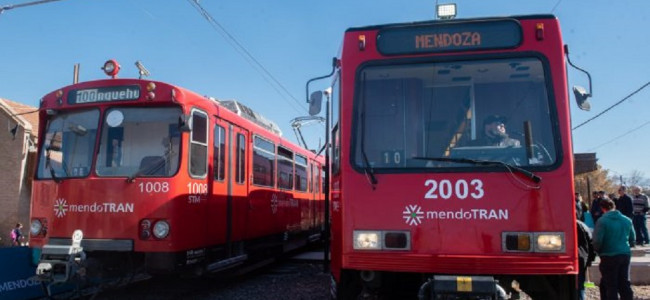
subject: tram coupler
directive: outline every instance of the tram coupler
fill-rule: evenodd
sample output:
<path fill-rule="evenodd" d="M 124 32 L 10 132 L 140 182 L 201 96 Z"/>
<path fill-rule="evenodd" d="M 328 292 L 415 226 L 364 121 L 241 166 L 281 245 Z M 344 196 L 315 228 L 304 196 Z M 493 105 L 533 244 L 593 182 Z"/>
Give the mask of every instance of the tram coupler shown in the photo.
<path fill-rule="evenodd" d="M 85 272 L 82 265 L 87 256 L 80 245 L 83 235 L 81 230 L 75 230 L 72 236 L 72 245 L 43 245 L 39 263 L 36 270 L 36 278 L 46 284 L 48 295 L 50 295 L 50 289 L 52 285 L 57 284 L 70 282 L 74 275 L 84 275 Z"/>
<path fill-rule="evenodd" d="M 465 276 L 443 275 L 435 275 L 423 284 L 420 288 L 418 295 L 419 300 L 432 299 L 447 299 L 443 296 L 455 296 L 459 295 L 479 297 L 481 299 L 492 299 L 496 300 L 507 299 L 506 291 L 498 285 L 498 281 L 491 276 Z"/>

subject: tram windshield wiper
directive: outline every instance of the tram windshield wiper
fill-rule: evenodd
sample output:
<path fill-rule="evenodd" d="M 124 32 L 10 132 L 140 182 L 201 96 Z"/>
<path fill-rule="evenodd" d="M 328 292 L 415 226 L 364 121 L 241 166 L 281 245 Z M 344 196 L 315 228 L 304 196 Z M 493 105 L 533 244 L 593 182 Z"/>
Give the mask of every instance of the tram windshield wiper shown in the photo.
<path fill-rule="evenodd" d="M 529 171 L 514 165 L 506 163 L 502 161 L 492 160 L 477 160 L 465 158 L 434 157 L 413 157 L 412 159 L 420 160 L 433 161 L 449 162 L 466 163 L 476 165 L 502 166 L 509 170 L 513 170 L 518 172 L 523 175 L 527 178 L 536 183 L 540 182 L 542 178 L 535 174 Z"/>
<path fill-rule="evenodd" d="M 364 89 L 362 91 L 361 100 L 362 104 L 361 107 L 360 124 L 361 128 L 360 137 L 360 153 L 361 151 L 364 166 L 364 170 L 365 174 L 369 181 L 373 190 L 375 189 L 375 186 L 378 182 L 374 173 L 374 170 L 372 166 L 369 162 L 365 149 L 365 120 L 366 98 L 365 100 L 366 95 L 365 91 L 366 87 L 366 78 L 364 72 L 362 81 Z"/>
<path fill-rule="evenodd" d="M 151 164 L 148 164 L 140 167 L 135 173 L 128 177 L 126 181 L 130 183 L 134 182 L 136 177 L 143 175 L 153 175 L 159 172 L 163 168 L 165 167 L 166 163 L 166 157 L 160 157 L 160 159 Z"/>

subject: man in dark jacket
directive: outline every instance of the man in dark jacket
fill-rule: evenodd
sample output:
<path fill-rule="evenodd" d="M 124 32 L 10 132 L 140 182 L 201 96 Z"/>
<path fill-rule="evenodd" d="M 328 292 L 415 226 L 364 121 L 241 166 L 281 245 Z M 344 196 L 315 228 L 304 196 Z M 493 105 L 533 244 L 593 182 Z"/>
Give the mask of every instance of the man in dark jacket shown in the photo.
<path fill-rule="evenodd" d="M 617 199 L 615 203 L 616 207 L 617 211 L 618 210 L 624 215 L 632 220 L 633 218 L 633 203 L 631 198 L 627 193 L 627 187 L 622 185 L 618 190 L 619 197 Z"/>
<path fill-rule="evenodd" d="M 602 211 L 600 207 L 600 200 L 602 199 L 599 192 L 595 191 L 591 194 L 593 199 L 591 205 L 590 210 L 594 223 L 595 224 L 596 224 L 598 220 L 602 215 Z"/>
<path fill-rule="evenodd" d="M 593 237 L 593 245 L 600 258 L 599 269 L 601 273 L 600 290 L 601 300 L 617 300 L 620 293 L 621 300 L 633 300 L 633 294 L 629 278 L 630 270 L 631 251 L 630 247 L 634 245 L 636 239 L 631 220 L 615 209 L 615 205 L 613 201 L 609 199 L 602 199 L 600 203 L 603 214 L 596 225 Z"/>

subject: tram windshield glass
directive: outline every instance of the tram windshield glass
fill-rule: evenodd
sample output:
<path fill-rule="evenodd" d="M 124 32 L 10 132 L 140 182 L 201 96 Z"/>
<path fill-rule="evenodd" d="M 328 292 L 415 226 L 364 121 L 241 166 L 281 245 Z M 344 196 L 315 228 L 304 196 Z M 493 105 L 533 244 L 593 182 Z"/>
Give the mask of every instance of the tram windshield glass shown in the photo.
<path fill-rule="evenodd" d="M 360 168 L 370 167 L 374 169 L 490 167 L 490 164 L 471 164 L 463 159 L 499 161 L 523 167 L 547 167 L 556 164 L 558 143 L 556 136 L 557 128 L 553 128 L 556 116 L 548 91 L 550 85 L 546 78 L 543 63 L 537 58 L 480 60 L 392 65 L 367 65 L 358 72 L 355 99 L 353 148 L 355 165 Z"/>
<path fill-rule="evenodd" d="M 48 179 L 52 179 L 76 177 L 86 177 L 89 173 L 94 151 L 99 117 L 99 109 L 70 112 L 60 112 L 53 116 L 47 121 L 45 138 L 40 150 L 41 156 L 39 160 L 37 172 L 37 178 Z"/>
<path fill-rule="evenodd" d="M 179 150 L 181 134 L 178 125 L 178 119 L 182 112 L 178 107 L 156 108 L 123 108 L 119 107 L 107 110 L 105 115 L 96 165 L 97 176 L 150 176 L 159 177 L 172 176 L 178 170 L 179 162 Z"/>

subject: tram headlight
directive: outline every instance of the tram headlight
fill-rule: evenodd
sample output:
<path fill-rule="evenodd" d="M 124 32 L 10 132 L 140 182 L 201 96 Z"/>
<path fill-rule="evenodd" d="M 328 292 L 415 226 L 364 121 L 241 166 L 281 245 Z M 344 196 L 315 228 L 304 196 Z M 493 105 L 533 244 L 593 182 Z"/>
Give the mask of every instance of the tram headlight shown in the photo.
<path fill-rule="evenodd" d="M 30 225 L 30 233 L 32 236 L 36 236 L 40 234 L 43 228 L 43 226 L 40 220 L 38 219 L 33 219 Z"/>
<path fill-rule="evenodd" d="M 565 240 L 564 233 L 558 232 L 551 232 L 547 233 L 535 233 L 535 247 L 536 251 L 541 252 L 563 252 L 565 247 Z"/>
<path fill-rule="evenodd" d="M 104 70 L 105 74 L 112 77 L 112 78 L 116 78 L 117 74 L 119 73 L 120 67 L 116 60 L 111 59 L 111 60 L 106 61 L 104 65 L 101 69 Z"/>
<path fill-rule="evenodd" d="M 163 239 L 167 237 L 169 233 L 170 229 L 170 227 L 167 221 L 161 220 L 155 223 L 153 227 L 153 233 L 155 237 L 159 239 Z"/>
<path fill-rule="evenodd" d="M 356 250 L 381 250 L 381 241 L 380 239 L 381 235 L 381 231 L 353 231 L 353 248 Z"/>

